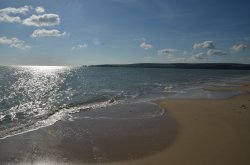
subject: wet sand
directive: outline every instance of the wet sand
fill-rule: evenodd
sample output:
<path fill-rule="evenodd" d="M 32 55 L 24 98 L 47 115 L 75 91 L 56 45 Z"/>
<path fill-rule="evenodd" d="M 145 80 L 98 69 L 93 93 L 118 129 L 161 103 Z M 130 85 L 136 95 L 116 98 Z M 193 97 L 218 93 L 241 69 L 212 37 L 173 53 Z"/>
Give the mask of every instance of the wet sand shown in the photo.
<path fill-rule="evenodd" d="M 163 109 L 160 109 L 158 105 L 150 103 L 146 103 L 140 104 L 117 105 L 112 107 L 94 110 L 75 114 L 75 121 L 60 121 L 51 126 L 34 131 L 0 140 L 0 164 L 86 164 L 100 164 L 104 163 L 128 161 L 148 156 L 159 152 L 169 146 L 175 138 L 176 132 L 176 128 L 175 121 L 166 116 Z"/>
<path fill-rule="evenodd" d="M 159 103 L 161 107 L 164 107 L 169 115 L 176 119 L 178 126 L 178 132 L 176 140 L 166 149 L 156 154 L 143 159 L 120 164 L 141 165 L 152 165 L 150 164 L 165 165 L 167 164 L 174 165 L 233 165 L 237 164 L 244 165 L 249 165 L 250 163 L 250 94 L 246 92 L 250 92 L 250 83 L 245 83 L 241 84 L 230 84 L 233 86 L 215 87 L 209 87 L 205 89 L 216 92 L 223 91 L 242 91 L 247 93 L 226 99 L 202 99 L 184 100 L 186 99 L 178 100 L 166 100 Z"/>

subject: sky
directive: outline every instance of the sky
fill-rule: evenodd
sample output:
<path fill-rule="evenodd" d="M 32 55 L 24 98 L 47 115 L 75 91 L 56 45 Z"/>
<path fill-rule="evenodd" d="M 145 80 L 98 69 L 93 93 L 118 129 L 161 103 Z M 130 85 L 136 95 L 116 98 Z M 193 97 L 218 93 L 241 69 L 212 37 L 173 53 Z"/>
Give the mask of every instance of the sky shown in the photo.
<path fill-rule="evenodd" d="M 212 62 L 233 63 L 250 63 L 250 0 L 130 0 L 14 0 L 0 0 L 0 65 L 82 65 L 105 64 L 151 63 L 208 63 Z"/>

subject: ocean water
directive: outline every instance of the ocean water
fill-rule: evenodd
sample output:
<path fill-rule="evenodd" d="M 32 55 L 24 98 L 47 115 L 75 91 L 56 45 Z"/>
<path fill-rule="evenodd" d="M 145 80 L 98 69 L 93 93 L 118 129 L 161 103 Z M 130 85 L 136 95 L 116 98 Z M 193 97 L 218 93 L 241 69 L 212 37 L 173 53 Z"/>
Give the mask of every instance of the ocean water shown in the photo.
<path fill-rule="evenodd" d="M 222 70 L 203 70 L 173 69 L 145 68 L 119 68 L 77 67 L 55 66 L 0 66 L 0 138 L 4 138 L 36 129 L 50 125 L 60 120 L 74 120 L 73 114 L 77 114 L 78 112 L 89 111 L 104 107 L 120 104 L 129 104 L 137 102 L 146 102 L 164 98 L 190 98 L 201 97 L 207 98 L 219 96 L 208 92 L 203 91 L 201 87 L 217 84 L 222 84 L 233 81 L 242 81 L 250 79 L 250 71 Z"/>

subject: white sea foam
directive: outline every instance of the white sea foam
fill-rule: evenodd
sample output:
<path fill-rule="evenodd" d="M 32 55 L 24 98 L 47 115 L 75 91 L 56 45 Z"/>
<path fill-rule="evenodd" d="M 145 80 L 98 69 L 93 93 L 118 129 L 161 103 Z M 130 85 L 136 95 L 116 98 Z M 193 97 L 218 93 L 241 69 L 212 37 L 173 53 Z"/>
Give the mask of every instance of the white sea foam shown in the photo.
<path fill-rule="evenodd" d="M 41 128 L 46 127 L 52 125 L 58 121 L 62 120 L 66 120 L 73 121 L 74 119 L 72 116 L 72 114 L 82 111 L 84 111 L 94 109 L 101 108 L 114 105 L 118 103 L 120 101 L 115 101 L 110 102 L 110 100 L 105 101 L 96 103 L 92 103 L 84 105 L 79 105 L 74 107 L 68 108 L 63 108 L 59 110 L 53 114 L 49 116 L 43 120 L 39 120 L 35 122 L 32 125 L 28 126 L 24 125 L 23 127 L 17 127 L 15 131 L 15 128 L 7 129 L 3 131 L 0 131 L 0 139 L 5 139 L 5 138 L 21 134 L 37 130 Z"/>

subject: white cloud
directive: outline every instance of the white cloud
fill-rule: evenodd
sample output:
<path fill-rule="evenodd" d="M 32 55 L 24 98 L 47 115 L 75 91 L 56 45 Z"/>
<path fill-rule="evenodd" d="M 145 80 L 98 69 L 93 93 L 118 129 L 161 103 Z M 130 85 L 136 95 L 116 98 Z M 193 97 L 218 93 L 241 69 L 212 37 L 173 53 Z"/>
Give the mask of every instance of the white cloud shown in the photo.
<path fill-rule="evenodd" d="M 158 54 L 161 55 L 172 55 L 172 53 L 178 51 L 175 49 L 166 48 L 164 49 L 158 50 Z"/>
<path fill-rule="evenodd" d="M 197 43 L 193 45 L 194 50 L 195 49 L 199 48 L 208 49 L 214 49 L 215 47 L 215 43 L 212 41 L 206 41 L 202 43 Z"/>
<path fill-rule="evenodd" d="M 88 46 L 88 44 L 84 43 L 82 44 L 80 44 L 76 46 L 72 47 L 72 50 L 84 48 L 87 48 Z"/>
<path fill-rule="evenodd" d="M 25 5 L 25 6 L 19 8 L 7 7 L 9 8 L 0 9 L 0 14 L 26 14 L 28 12 L 33 8 L 30 6 Z"/>
<path fill-rule="evenodd" d="M 231 47 L 231 51 L 232 50 L 236 52 L 241 52 L 247 50 L 247 45 L 245 44 L 236 44 L 238 45 L 234 45 Z"/>
<path fill-rule="evenodd" d="M 55 29 L 50 30 L 42 29 L 38 29 L 36 30 L 32 33 L 31 37 L 35 38 L 36 37 L 59 37 L 69 35 L 69 33 L 65 32 L 61 33 L 59 30 Z"/>
<path fill-rule="evenodd" d="M 35 26 L 39 27 L 44 26 L 53 26 L 58 25 L 60 24 L 60 20 L 59 15 L 55 14 L 41 14 L 47 11 L 41 6 L 36 7 L 35 9 L 31 6 L 25 5 L 27 6 L 25 6 L 18 8 L 11 7 L 0 9 L 0 22 L 7 23 L 21 23 L 27 26 Z M 26 14 L 31 11 L 31 9 L 33 13 L 35 12 L 41 15 L 32 15 L 29 17 L 22 20 L 20 16 L 20 14 Z"/>
<path fill-rule="evenodd" d="M 44 26 L 52 26 L 59 25 L 60 21 L 59 15 L 55 14 L 45 14 L 41 15 L 33 15 L 30 17 L 23 20 L 23 24 L 29 26 L 35 26 L 39 27 Z"/>
<path fill-rule="evenodd" d="M 4 36 L 5 37 L 0 37 L 0 44 L 3 45 L 10 45 L 8 46 L 17 48 L 22 49 L 29 49 L 32 47 L 29 45 L 25 44 L 25 42 L 21 40 L 18 40 L 20 39 L 14 37 L 12 38 L 8 38 Z"/>
<path fill-rule="evenodd" d="M 31 10 L 33 8 L 30 6 L 26 6 L 28 5 L 18 8 L 8 7 L 9 8 L 0 9 L 0 22 L 7 23 L 19 23 L 21 22 L 21 18 L 18 16 L 13 16 L 13 14 L 25 14 Z"/>
<path fill-rule="evenodd" d="M 219 56 L 226 55 L 226 53 L 224 51 L 220 50 L 214 50 L 210 49 L 207 51 L 207 55 L 210 56 Z"/>
<path fill-rule="evenodd" d="M 146 50 L 149 49 L 153 48 L 153 46 L 152 45 L 145 42 L 142 42 L 140 45 L 140 47 Z"/>
<path fill-rule="evenodd" d="M 21 22 L 21 18 L 17 16 L 10 16 L 6 14 L 0 14 L 0 22 L 7 23 L 17 23 Z"/>
<path fill-rule="evenodd" d="M 205 59 L 206 58 L 206 54 L 202 52 L 201 52 L 197 54 L 196 54 L 191 57 L 193 59 L 200 60 L 201 59 Z"/>
<path fill-rule="evenodd" d="M 35 11 L 39 14 L 40 14 L 45 12 L 45 9 L 41 6 L 39 6 L 35 8 Z"/>

